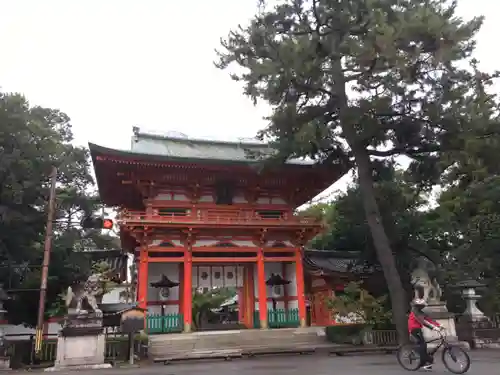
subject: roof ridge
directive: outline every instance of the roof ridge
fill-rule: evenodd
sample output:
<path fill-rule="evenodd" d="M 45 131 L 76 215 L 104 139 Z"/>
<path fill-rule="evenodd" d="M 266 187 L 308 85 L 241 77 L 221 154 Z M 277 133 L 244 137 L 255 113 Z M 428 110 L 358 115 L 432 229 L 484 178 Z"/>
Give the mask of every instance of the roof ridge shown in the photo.
<path fill-rule="evenodd" d="M 172 136 L 165 134 L 158 134 L 152 133 L 145 131 L 141 131 L 139 127 L 133 127 L 133 137 L 137 139 L 141 138 L 146 139 L 151 139 L 166 140 L 178 142 L 183 143 L 199 143 L 225 145 L 242 147 L 240 146 L 257 147 L 264 147 L 272 149 L 269 143 L 257 140 L 256 138 L 255 141 L 245 141 L 242 139 L 249 139 L 243 137 L 236 141 L 229 141 L 217 139 L 213 139 L 193 138 L 186 135 L 186 137 Z"/>

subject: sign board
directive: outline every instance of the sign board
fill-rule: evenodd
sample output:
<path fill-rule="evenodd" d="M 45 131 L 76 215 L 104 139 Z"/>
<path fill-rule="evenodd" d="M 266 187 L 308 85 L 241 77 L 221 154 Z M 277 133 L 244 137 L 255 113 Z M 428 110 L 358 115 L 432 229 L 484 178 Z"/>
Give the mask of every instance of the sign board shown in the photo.
<path fill-rule="evenodd" d="M 325 279 L 322 277 L 316 277 L 312 279 L 311 286 L 313 288 L 321 288 L 326 286 L 327 285 Z"/>
<path fill-rule="evenodd" d="M 135 333 L 140 331 L 144 329 L 145 317 L 145 310 L 138 308 L 134 308 L 121 313 L 121 331 L 124 333 Z"/>
<path fill-rule="evenodd" d="M 66 337 L 77 336 L 97 335 L 102 333 L 103 329 L 102 321 L 102 317 L 98 317 L 93 315 L 83 316 L 82 315 L 74 316 L 68 315 L 63 323 L 63 327 L 61 331 L 61 335 Z"/>

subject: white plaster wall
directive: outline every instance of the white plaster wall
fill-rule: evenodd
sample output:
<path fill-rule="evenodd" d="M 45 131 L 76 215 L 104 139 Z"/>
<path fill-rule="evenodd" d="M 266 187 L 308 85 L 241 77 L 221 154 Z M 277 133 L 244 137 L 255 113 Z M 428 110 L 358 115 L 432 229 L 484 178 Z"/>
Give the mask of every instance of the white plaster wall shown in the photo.
<path fill-rule="evenodd" d="M 214 199 L 212 195 L 207 194 L 203 194 L 199 199 L 199 202 L 208 203 L 213 203 L 214 201 Z"/>
<path fill-rule="evenodd" d="M 271 241 L 266 241 L 265 246 L 268 247 L 272 247 L 273 245 L 274 244 L 278 242 L 281 243 L 285 244 L 285 245 L 290 247 L 294 247 L 294 245 L 290 242 L 292 241 L 286 240 L 282 240 L 284 241 L 278 240 L 269 240 Z"/>
<path fill-rule="evenodd" d="M 286 279 L 292 282 L 285 287 L 289 296 L 292 297 L 297 295 L 296 279 L 295 264 L 288 264 L 287 267 L 287 272 Z M 283 277 L 283 268 L 282 263 L 278 262 L 266 262 L 264 270 L 265 270 L 265 281 L 270 277 L 272 273 L 277 274 Z M 258 291 L 258 276 L 257 265 L 254 268 L 254 287 L 256 299 L 259 298 Z M 299 307 L 297 301 L 289 301 L 288 305 L 290 309 Z M 272 297 L 272 287 L 268 286 L 266 288 L 266 298 Z M 284 308 L 284 302 L 278 300 L 277 304 L 277 308 Z M 255 310 L 259 310 L 259 303 L 257 300 L 255 303 Z M 272 309 L 272 301 L 267 302 L 268 309 Z"/>
<path fill-rule="evenodd" d="M 219 242 L 218 240 L 210 239 L 199 239 L 198 241 L 197 239 L 194 245 L 194 246 L 198 247 L 205 246 L 212 246 L 218 243 Z"/>
<path fill-rule="evenodd" d="M 148 301 L 160 301 L 159 293 L 159 289 L 151 287 L 150 283 L 160 280 L 162 273 L 172 281 L 179 282 L 179 263 L 149 263 L 148 267 Z M 176 287 L 170 289 L 170 295 L 167 300 L 174 301 L 179 301 L 180 286 Z M 179 311 L 178 305 L 165 305 L 165 312 L 170 313 L 178 313 Z M 148 306 L 148 312 L 153 313 L 161 313 L 161 306 Z"/>
<path fill-rule="evenodd" d="M 22 325 L 0 324 L 0 329 L 2 329 L 6 335 L 20 335 L 13 337 L 7 337 L 7 339 L 14 340 L 29 340 L 30 335 L 35 335 L 35 328 L 26 327 Z M 61 328 L 61 324 L 54 322 L 56 323 L 48 323 L 48 335 L 54 335 L 58 334 Z"/>
<path fill-rule="evenodd" d="M 163 200 L 167 201 L 171 200 L 178 201 L 189 201 L 188 197 L 186 195 L 182 194 L 176 193 L 172 195 L 171 193 L 161 193 L 157 195 L 156 194 L 155 200 Z M 172 198 L 173 196 L 173 200 Z"/>
<path fill-rule="evenodd" d="M 165 314 L 170 314 L 179 313 L 179 309 L 177 305 L 164 305 L 164 310 L 163 310 Z M 153 306 L 148 306 L 148 313 L 153 314 L 161 314 L 162 312 L 161 306 L 157 305 Z"/>
<path fill-rule="evenodd" d="M 234 240 L 230 242 L 232 242 L 236 245 L 238 246 L 245 247 L 256 247 L 256 246 L 252 241 L 248 240 Z"/>
<path fill-rule="evenodd" d="M 211 266 L 209 265 L 193 266 L 193 288 L 200 289 L 206 288 L 229 287 L 243 287 L 243 266 L 232 265 L 228 264 L 223 266 L 217 265 Z M 206 273 L 207 279 L 202 277 L 203 273 Z M 219 273 L 219 278 L 216 278 L 216 273 Z"/>
<path fill-rule="evenodd" d="M 297 296 L 297 285 L 296 270 L 296 266 L 295 262 L 286 265 L 287 279 L 291 281 L 291 282 L 288 286 L 288 295 L 291 297 Z M 291 300 L 288 304 L 289 308 L 298 308 L 298 301 L 296 300 Z"/>
<path fill-rule="evenodd" d="M 102 302 L 103 304 L 112 303 L 116 303 L 125 302 L 124 300 L 120 298 L 120 293 L 126 289 L 126 287 L 124 286 L 118 286 L 114 288 L 114 289 L 107 293 L 103 295 Z"/>
<path fill-rule="evenodd" d="M 237 204 L 240 203 L 248 203 L 247 199 L 245 198 L 243 194 L 236 194 L 233 198 L 233 203 Z"/>
<path fill-rule="evenodd" d="M 256 247 L 256 246 L 252 241 L 248 240 L 233 240 L 230 238 L 226 238 L 228 239 L 200 239 L 195 242 L 194 247 L 213 246 L 221 242 L 230 242 L 237 246 L 248 247 Z"/>
<path fill-rule="evenodd" d="M 156 239 L 152 241 L 151 241 L 150 245 L 153 246 L 158 246 L 163 242 L 167 241 L 173 244 L 173 245 L 182 247 L 183 245 L 179 239 L 172 239 L 166 238 L 164 239 Z M 139 249 L 140 251 L 140 248 L 136 248 Z"/>
<path fill-rule="evenodd" d="M 177 201 L 189 201 L 189 199 L 186 195 L 177 193 L 175 194 L 174 195 L 174 200 Z"/>
<path fill-rule="evenodd" d="M 256 203 L 259 204 L 270 204 L 281 205 L 286 204 L 286 201 L 283 199 L 279 197 L 259 197 Z"/>

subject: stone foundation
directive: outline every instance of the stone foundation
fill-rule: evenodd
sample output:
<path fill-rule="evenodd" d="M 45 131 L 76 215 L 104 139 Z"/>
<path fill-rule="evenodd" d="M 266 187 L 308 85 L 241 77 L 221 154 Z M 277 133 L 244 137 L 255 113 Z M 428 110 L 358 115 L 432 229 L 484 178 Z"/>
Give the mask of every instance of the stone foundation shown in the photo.
<path fill-rule="evenodd" d="M 10 365 L 10 358 L 8 357 L 0 357 L 0 371 L 2 371 L 11 370 Z"/>
<path fill-rule="evenodd" d="M 73 369 L 99 369 L 112 367 L 111 364 L 105 364 L 105 354 L 106 342 L 102 327 L 102 317 L 93 315 L 85 316 L 78 315 L 67 319 L 58 339 L 57 346 L 57 356 L 54 367 L 45 370 L 48 371 L 53 371 Z"/>
<path fill-rule="evenodd" d="M 431 304 L 425 309 L 425 313 L 432 319 L 440 324 L 445 330 L 445 336 L 449 342 L 454 342 L 461 345 L 460 346 L 468 348 L 469 344 L 466 342 L 459 342 L 456 329 L 455 322 L 455 315 L 447 310 L 446 306 L 444 302 L 440 302 L 435 304 Z M 427 329 L 423 330 L 425 340 L 428 341 L 435 340 L 440 337 L 440 333 Z M 434 347 L 438 345 L 440 341 L 438 341 L 428 344 L 429 347 Z"/>

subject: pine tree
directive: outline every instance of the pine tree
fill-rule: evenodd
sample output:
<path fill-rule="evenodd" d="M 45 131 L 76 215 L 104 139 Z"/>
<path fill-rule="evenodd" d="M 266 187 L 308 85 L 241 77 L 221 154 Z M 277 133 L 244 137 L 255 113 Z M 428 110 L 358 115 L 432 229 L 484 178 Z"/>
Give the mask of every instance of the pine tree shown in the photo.
<path fill-rule="evenodd" d="M 460 149 L 472 139 L 491 136 L 498 128 L 497 100 L 485 90 L 495 76 L 480 72 L 472 55 L 475 45 L 474 37 L 483 22 L 481 17 L 465 21 L 456 15 L 456 1 L 430 0 L 280 0 L 270 5 L 261 0 L 257 13 L 248 26 L 235 29 L 223 42 L 216 65 L 223 70 L 235 64 L 231 78 L 244 84 L 244 92 L 255 101 L 264 100 L 272 106 L 269 126 L 259 134 L 261 138 L 269 140 L 277 149 L 276 159 L 285 160 L 292 157 L 310 156 L 319 163 L 333 165 L 347 162 L 356 167 L 366 217 L 374 244 L 389 288 L 394 318 L 401 341 L 407 339 L 406 314 L 408 305 L 386 231 L 382 222 L 373 187 L 373 158 L 391 158 L 397 155 L 405 155 L 413 159 L 410 168 L 416 173 L 435 178 L 452 160 L 443 156 Z"/>

